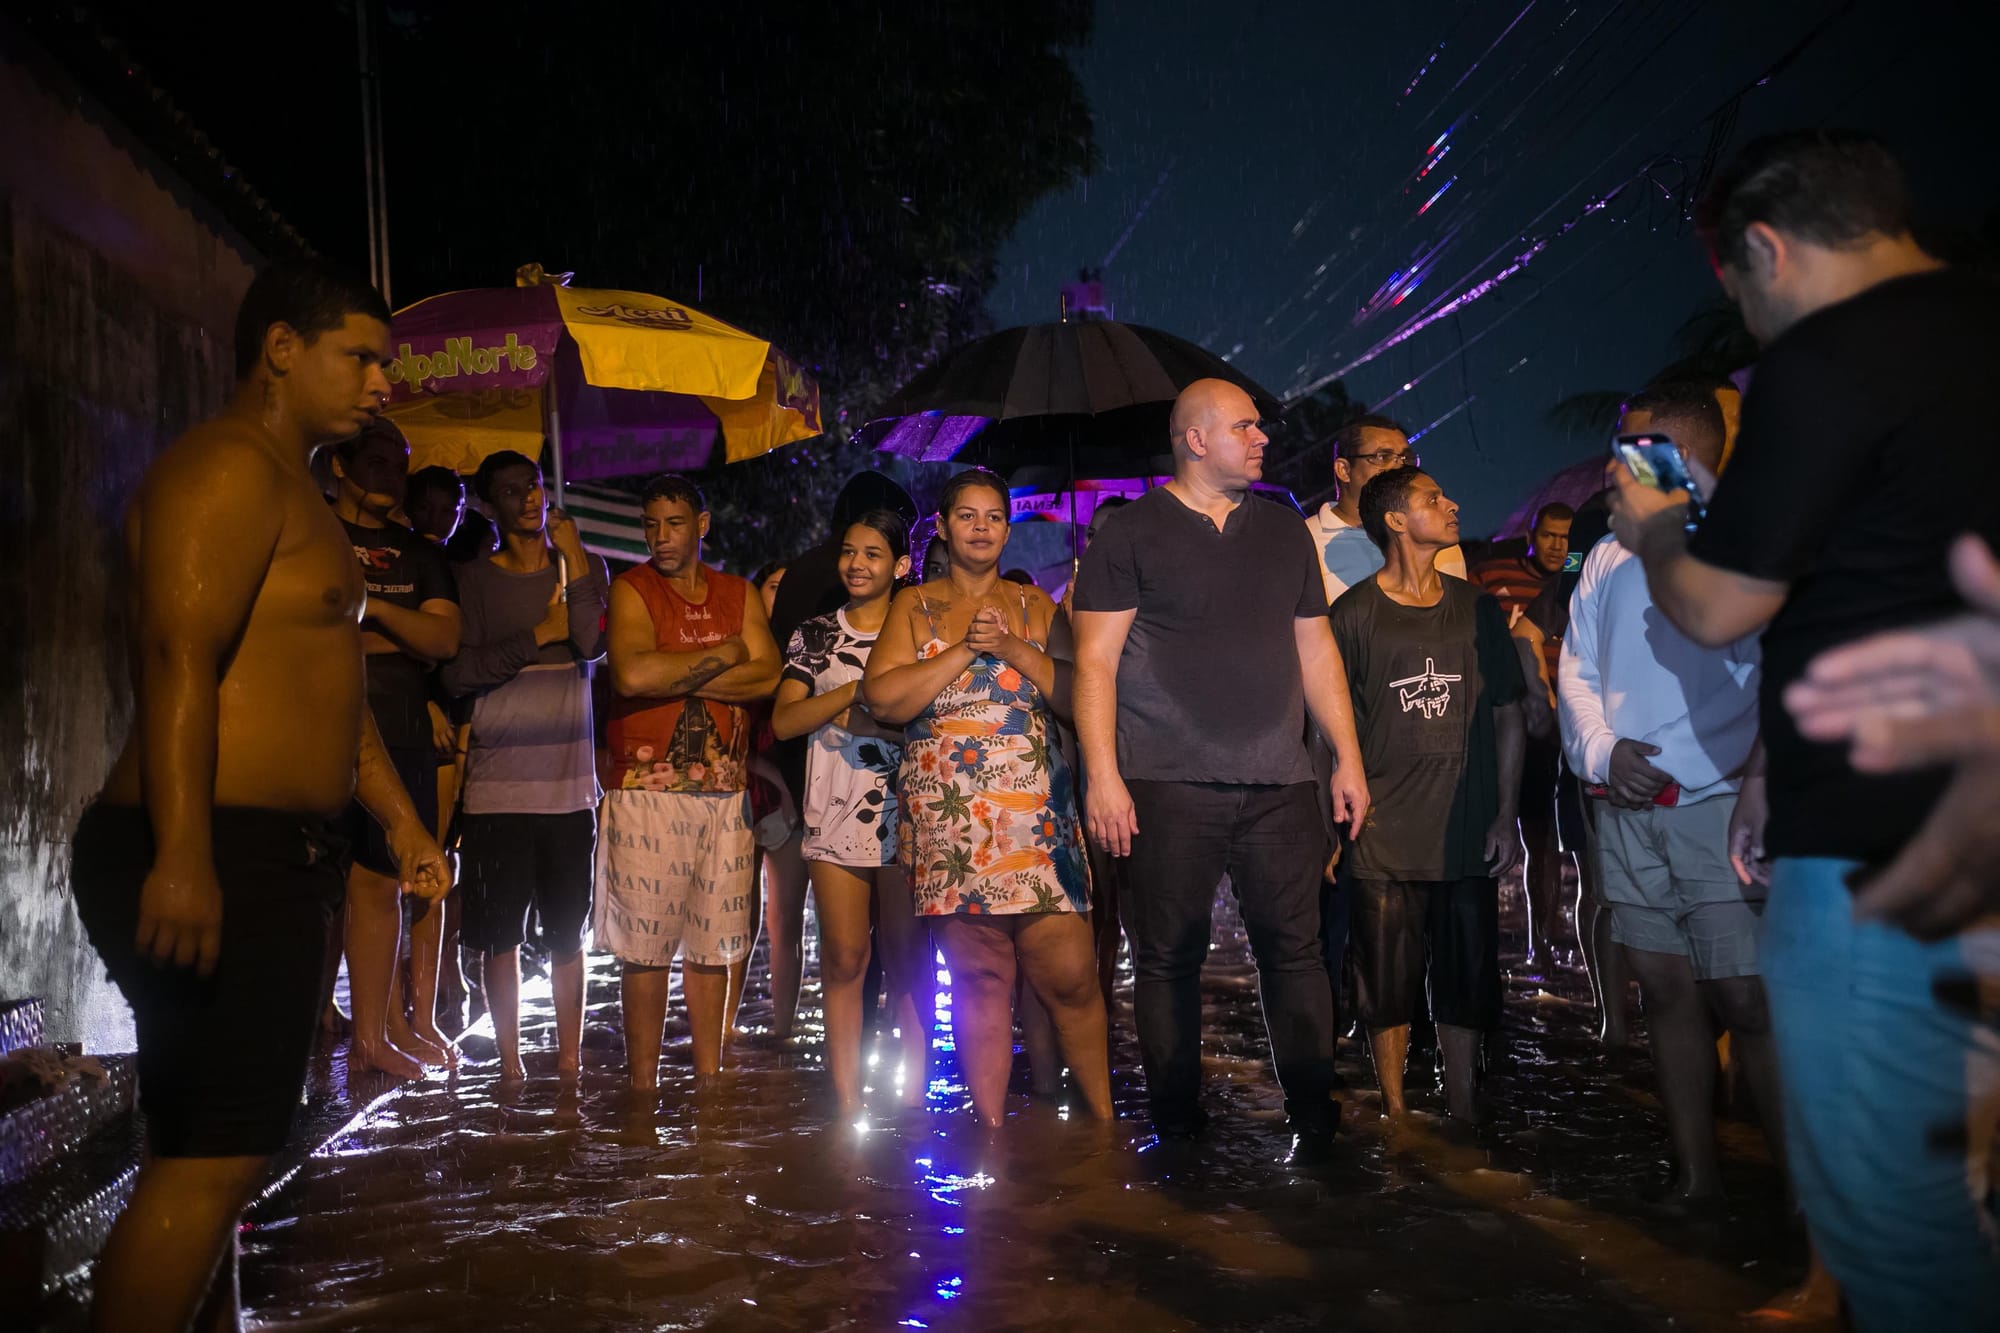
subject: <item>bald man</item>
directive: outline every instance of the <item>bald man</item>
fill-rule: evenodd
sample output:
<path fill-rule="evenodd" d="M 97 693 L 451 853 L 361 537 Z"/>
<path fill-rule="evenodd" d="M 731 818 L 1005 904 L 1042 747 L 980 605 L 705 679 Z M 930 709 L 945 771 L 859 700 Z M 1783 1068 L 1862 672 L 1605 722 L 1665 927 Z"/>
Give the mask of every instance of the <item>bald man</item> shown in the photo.
<path fill-rule="evenodd" d="M 1234 887 L 1255 956 L 1272 1052 L 1299 1151 L 1310 1151 L 1338 1129 L 1339 1105 L 1332 1098 L 1334 1043 L 1330 993 L 1319 943 L 1318 887 L 1329 850 L 1304 741 L 1308 711 L 1339 757 L 1331 791 L 1335 818 L 1357 832 L 1369 806 L 1344 668 L 1331 636 L 1318 558 L 1295 512 L 1251 494 L 1268 442 L 1249 394 L 1225 380 L 1201 380 L 1180 393 L 1170 424 L 1176 476 L 1108 519 L 1082 559 L 1075 598 L 1076 718 L 1087 777 L 1086 816 L 1092 838 L 1112 855 L 1128 859 L 1120 914 L 1136 965 L 1135 1016 L 1155 1127 L 1166 1137 L 1196 1134 L 1206 1120 L 1199 1103 L 1199 972 L 1208 948 L 1214 888 L 1226 873 Z"/>

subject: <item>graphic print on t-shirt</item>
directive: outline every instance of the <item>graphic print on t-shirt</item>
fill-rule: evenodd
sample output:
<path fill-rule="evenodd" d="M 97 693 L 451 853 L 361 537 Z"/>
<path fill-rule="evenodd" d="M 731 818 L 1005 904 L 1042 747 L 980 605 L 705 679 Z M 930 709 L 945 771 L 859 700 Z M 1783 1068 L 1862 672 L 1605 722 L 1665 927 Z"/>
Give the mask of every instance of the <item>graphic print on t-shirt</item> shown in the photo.
<path fill-rule="evenodd" d="M 363 570 L 370 595 L 379 599 L 393 598 L 415 593 L 417 589 L 412 573 L 403 568 L 403 551 L 396 546 L 375 544 L 365 545 L 357 542 L 351 546 Z"/>
<path fill-rule="evenodd" d="M 898 807 L 893 783 L 902 759 L 901 746 L 874 736 L 858 736 L 830 720 L 812 734 L 808 756 L 803 853 L 807 859 L 853 866 L 875 866 L 893 863 Z M 805 684 L 814 695 L 827 693 L 861 679 L 877 635 L 854 630 L 842 610 L 802 622 L 789 641 L 783 678 Z"/>
<path fill-rule="evenodd" d="M 1329 619 L 1345 665 L 1372 803 L 1365 827 L 1352 849 L 1353 872 L 1367 878 L 1451 880 L 1484 873 L 1483 838 L 1498 809 L 1494 708 L 1517 700 L 1524 689 L 1517 657 L 1497 603 L 1466 582 L 1446 577 L 1442 599 L 1430 608 L 1394 603 L 1372 578 L 1348 592 L 1334 605 Z"/>
<path fill-rule="evenodd" d="M 750 734 L 747 712 L 743 706 L 689 694 L 666 700 L 614 698 L 607 736 L 619 789 L 711 793 L 744 791 L 747 781 Z M 743 607 L 749 584 L 715 569 L 706 569 L 707 595 L 701 603 L 690 602 L 648 564 L 621 573 L 618 580 L 640 596 L 651 619 L 656 649 L 667 653 L 690 654 L 713 648 L 744 631 Z"/>
<path fill-rule="evenodd" d="M 458 602 L 455 580 L 443 556 L 425 539 L 406 528 L 393 524 L 372 528 L 342 521 L 362 571 L 369 601 L 416 611 L 427 601 Z M 431 730 L 426 704 L 430 694 L 431 664 L 404 653 L 371 653 L 365 658 L 370 706 L 385 744 L 399 748 L 429 747 Z"/>
<path fill-rule="evenodd" d="M 1424 673 L 1389 682 L 1389 688 L 1398 691 L 1402 712 L 1407 713 L 1414 709 L 1420 711 L 1425 718 L 1436 719 L 1446 716 L 1451 700 L 1451 684 L 1464 680 L 1463 674 L 1446 674 L 1438 672 L 1434 658 L 1426 657 Z"/>

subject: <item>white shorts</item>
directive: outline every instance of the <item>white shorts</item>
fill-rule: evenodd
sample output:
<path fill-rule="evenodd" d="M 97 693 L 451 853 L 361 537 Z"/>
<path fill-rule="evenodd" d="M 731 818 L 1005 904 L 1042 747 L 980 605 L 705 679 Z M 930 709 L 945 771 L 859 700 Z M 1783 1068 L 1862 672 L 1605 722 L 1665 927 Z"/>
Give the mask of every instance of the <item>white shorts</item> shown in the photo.
<path fill-rule="evenodd" d="M 669 966 L 677 952 L 696 965 L 721 966 L 742 960 L 752 948 L 751 885 L 754 851 L 747 794 L 615 790 L 606 792 L 600 809 L 594 935 L 597 944 L 627 963 L 643 966 Z"/>

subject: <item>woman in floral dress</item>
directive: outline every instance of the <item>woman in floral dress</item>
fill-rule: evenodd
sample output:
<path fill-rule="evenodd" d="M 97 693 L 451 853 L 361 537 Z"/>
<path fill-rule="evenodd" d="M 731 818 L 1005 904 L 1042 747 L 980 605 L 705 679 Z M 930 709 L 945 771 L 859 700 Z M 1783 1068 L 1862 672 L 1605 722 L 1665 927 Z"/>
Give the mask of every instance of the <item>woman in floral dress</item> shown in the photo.
<path fill-rule="evenodd" d="M 1017 970 L 1050 1014 L 1064 1058 L 1092 1115 L 1111 1116 L 1104 1003 L 1096 984 L 1085 857 L 1072 775 L 1054 741 L 1050 706 L 1056 691 L 1056 666 L 1042 648 L 1055 607 L 1039 589 L 1000 581 L 997 570 L 1009 529 L 1009 496 L 997 475 L 977 469 L 954 476 L 940 497 L 937 534 L 950 556 L 948 572 L 896 597 L 868 663 L 861 695 L 878 721 L 906 727 L 901 787 L 901 853 L 917 913 L 930 917 L 952 978 L 956 1045 L 978 1117 L 990 1126 L 1002 1123 L 1012 1056 L 1012 1000 Z"/>

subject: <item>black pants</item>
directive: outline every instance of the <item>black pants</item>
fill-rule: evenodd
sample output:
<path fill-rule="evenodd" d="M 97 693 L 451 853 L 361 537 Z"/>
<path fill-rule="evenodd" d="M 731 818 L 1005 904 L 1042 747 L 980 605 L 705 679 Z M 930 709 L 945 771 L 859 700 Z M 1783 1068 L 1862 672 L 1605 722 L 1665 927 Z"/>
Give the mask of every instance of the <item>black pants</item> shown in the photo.
<path fill-rule="evenodd" d="M 1348 866 L 1350 847 L 1345 849 L 1331 879 L 1323 878 L 1320 888 L 1320 937 L 1325 967 L 1328 975 L 1332 1000 L 1332 1023 L 1336 1038 L 1345 1030 L 1342 1020 L 1343 993 L 1346 988 L 1346 966 L 1349 948 L 1351 887 L 1352 876 Z"/>
<path fill-rule="evenodd" d="M 284 1148 L 302 1092 L 324 995 L 328 930 L 344 898 L 343 849 L 324 819 L 293 812 L 221 806 L 212 813 L 213 860 L 222 902 L 220 953 L 212 976 L 139 955 L 136 941 L 142 891 L 156 852 L 149 817 L 144 807 L 95 804 L 81 818 L 73 844 L 71 884 L 80 918 L 107 970 L 133 1009 L 137 1029 L 139 1090 L 151 1151 L 161 1157 L 269 1156 Z"/>
<path fill-rule="evenodd" d="M 1372 1032 L 1410 1024 L 1421 1010 L 1427 984 L 1431 1012 L 1438 1024 L 1483 1030 L 1497 1028 L 1501 1018 L 1502 990 L 1498 954 L 1498 886 L 1493 878 L 1479 877 L 1451 881 L 1351 880 L 1351 935 L 1357 1003 L 1361 1020 Z"/>
<path fill-rule="evenodd" d="M 1311 783 L 1265 786 L 1130 781 L 1139 829 L 1126 870 L 1121 914 L 1135 969 L 1135 1019 L 1155 1125 L 1164 1132 L 1184 1131 L 1200 1123 L 1200 970 L 1210 945 L 1213 894 L 1224 873 L 1232 880 L 1259 973 L 1260 993 L 1277 1074 L 1293 1121 L 1309 1132 L 1331 1128 L 1337 1112 L 1329 1097 L 1335 1069 L 1330 991 L 1319 939 L 1319 890 L 1329 847 Z"/>

